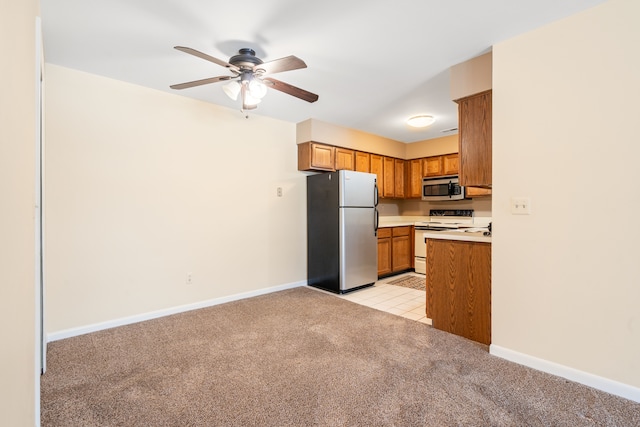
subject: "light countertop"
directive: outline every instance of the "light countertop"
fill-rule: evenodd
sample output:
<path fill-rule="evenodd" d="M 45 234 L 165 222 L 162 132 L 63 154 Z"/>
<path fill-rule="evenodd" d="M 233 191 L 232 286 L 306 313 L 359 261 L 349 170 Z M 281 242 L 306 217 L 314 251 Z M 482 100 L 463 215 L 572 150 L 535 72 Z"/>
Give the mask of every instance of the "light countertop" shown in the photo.
<path fill-rule="evenodd" d="M 475 232 L 455 231 L 423 231 L 423 235 L 426 235 L 427 238 L 479 242 L 491 243 L 491 236 L 484 236 L 482 231 Z M 397 227 L 408 226 L 413 226 L 417 222 L 425 222 L 430 220 L 428 216 L 389 216 L 387 217 L 380 217 L 379 228 Z M 479 226 L 486 226 L 490 220 L 486 220 L 487 218 L 480 217 L 475 219 L 479 222 Z"/>
<path fill-rule="evenodd" d="M 447 240 L 467 241 L 478 242 L 491 243 L 491 236 L 486 236 L 481 232 L 475 232 L 443 231 L 437 231 L 433 232 L 425 231 L 423 234 L 424 238 Z"/>

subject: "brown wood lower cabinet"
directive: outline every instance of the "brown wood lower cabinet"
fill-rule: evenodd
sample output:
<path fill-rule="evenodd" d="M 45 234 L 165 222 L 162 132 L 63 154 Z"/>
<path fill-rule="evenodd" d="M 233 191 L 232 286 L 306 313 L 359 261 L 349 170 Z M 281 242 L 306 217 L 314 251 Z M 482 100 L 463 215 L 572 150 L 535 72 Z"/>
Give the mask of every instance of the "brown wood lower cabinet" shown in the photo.
<path fill-rule="evenodd" d="M 378 276 L 381 277 L 411 269 L 412 265 L 413 232 L 411 226 L 401 226 L 399 227 L 387 227 L 378 229 Z"/>
<path fill-rule="evenodd" d="M 392 272 L 391 262 L 392 258 L 392 247 L 391 240 L 392 228 L 380 228 L 378 231 L 378 275 L 379 277 L 387 275 Z"/>
<path fill-rule="evenodd" d="M 487 243 L 433 239 L 427 239 L 426 304 L 426 316 L 432 319 L 433 327 L 488 345 L 491 341 L 491 244 Z"/>
<path fill-rule="evenodd" d="M 392 272 L 404 271 L 411 268 L 411 251 L 412 245 L 411 226 L 404 226 L 402 227 L 394 227 L 392 230 Z"/>

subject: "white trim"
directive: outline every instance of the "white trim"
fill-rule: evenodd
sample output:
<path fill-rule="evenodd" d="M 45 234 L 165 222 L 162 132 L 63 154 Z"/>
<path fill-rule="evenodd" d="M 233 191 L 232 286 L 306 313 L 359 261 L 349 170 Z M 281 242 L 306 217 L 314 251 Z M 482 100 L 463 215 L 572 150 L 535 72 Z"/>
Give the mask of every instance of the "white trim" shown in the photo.
<path fill-rule="evenodd" d="M 42 83 L 43 55 L 42 30 L 41 17 L 35 16 L 35 104 L 36 108 L 35 115 L 35 195 L 34 205 L 35 269 L 35 299 L 34 303 L 35 319 L 35 367 L 34 401 L 35 415 L 35 426 L 40 427 L 41 409 L 41 390 L 40 385 L 41 375 L 44 371 L 46 362 L 46 345 L 44 341 L 43 311 L 42 262 L 43 243 L 42 238 L 42 213 L 43 151 L 42 124 L 43 120 Z"/>
<path fill-rule="evenodd" d="M 490 347 L 490 354 L 522 365 L 576 382 L 640 403 L 640 388 L 595 375 L 566 366 L 525 354 L 492 344 Z"/>
<path fill-rule="evenodd" d="M 307 285 L 307 280 L 303 281 L 280 285 L 212 299 L 150 312 L 122 318 L 59 331 L 47 334 L 47 342 L 51 342 L 63 339 L 111 328 L 140 322 L 166 316 L 221 304 L 266 294 Z"/>

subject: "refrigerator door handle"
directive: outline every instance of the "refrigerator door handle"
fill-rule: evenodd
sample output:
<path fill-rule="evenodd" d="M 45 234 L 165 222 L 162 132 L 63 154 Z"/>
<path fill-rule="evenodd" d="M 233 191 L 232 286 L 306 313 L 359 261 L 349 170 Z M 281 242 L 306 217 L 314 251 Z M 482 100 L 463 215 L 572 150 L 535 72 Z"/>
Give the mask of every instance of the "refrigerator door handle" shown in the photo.
<path fill-rule="evenodd" d="M 379 227 L 379 211 L 376 209 L 374 209 L 374 236 L 377 236 L 377 232 Z"/>
<path fill-rule="evenodd" d="M 374 182 L 374 207 L 378 206 L 378 189 L 377 182 Z"/>

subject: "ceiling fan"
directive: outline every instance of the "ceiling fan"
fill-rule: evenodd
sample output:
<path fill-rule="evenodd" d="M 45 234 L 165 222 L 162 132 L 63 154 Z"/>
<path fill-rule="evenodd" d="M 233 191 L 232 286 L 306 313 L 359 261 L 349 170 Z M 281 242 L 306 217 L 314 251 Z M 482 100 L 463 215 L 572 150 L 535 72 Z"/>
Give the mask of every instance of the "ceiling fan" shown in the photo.
<path fill-rule="evenodd" d="M 243 48 L 239 50 L 238 54 L 231 57 L 228 62 L 216 58 L 189 47 L 175 46 L 176 49 L 217 64 L 230 70 L 233 75 L 213 77 L 179 84 L 171 85 L 171 89 L 182 89 L 224 81 L 231 81 L 222 88 L 230 98 L 236 100 L 240 93 L 244 110 L 255 109 L 266 92 L 267 86 L 311 103 L 317 101 L 320 96 L 268 76 L 268 75 L 307 67 L 305 62 L 294 56 L 290 56 L 266 62 L 255 56 L 255 51 L 250 48 Z"/>

